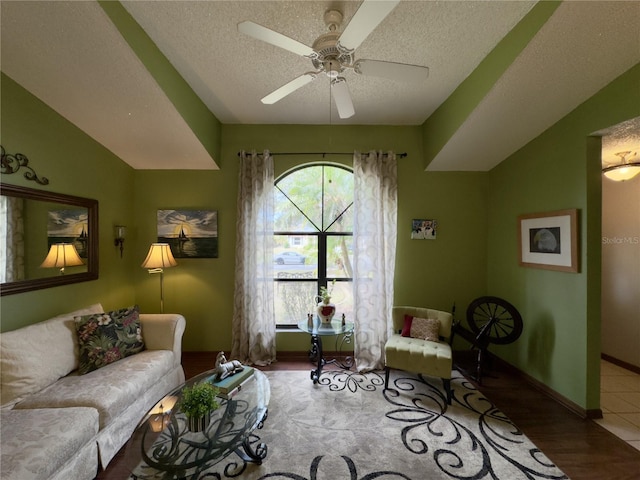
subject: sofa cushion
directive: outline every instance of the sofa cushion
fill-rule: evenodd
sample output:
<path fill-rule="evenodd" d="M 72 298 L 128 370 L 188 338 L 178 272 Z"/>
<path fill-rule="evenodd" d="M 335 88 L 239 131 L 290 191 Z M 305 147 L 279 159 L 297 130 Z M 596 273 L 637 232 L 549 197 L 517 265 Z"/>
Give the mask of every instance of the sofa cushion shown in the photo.
<path fill-rule="evenodd" d="M 146 351 L 130 356 L 84 375 L 79 375 L 75 372 L 59 380 L 55 383 L 15 405 L 13 409 L 20 409 L 54 407 L 72 407 L 81 406 L 97 408 L 99 414 L 101 430 L 125 410 L 128 406 L 141 396 L 155 383 L 174 368 L 174 354 L 169 350 Z"/>
<path fill-rule="evenodd" d="M 3 480 L 22 480 L 26 479 L 41 480 L 50 479 L 81 451 L 88 443 L 94 451 L 91 455 L 93 462 L 92 468 L 97 472 L 97 445 L 94 440 L 98 432 L 98 412 L 92 408 L 62 408 L 64 409 L 4 410 L 0 413 L 0 421 L 2 425 L 2 443 L 1 460 Z"/>
<path fill-rule="evenodd" d="M 75 317 L 75 325 L 78 336 L 79 350 L 79 365 L 78 372 L 82 375 L 139 352 L 143 350 L 145 345 L 142 338 L 138 305 L 109 312 Z"/>
<path fill-rule="evenodd" d="M 103 312 L 101 304 L 94 304 L 89 307 L 15 330 L 0 334 L 0 382 L 1 403 L 3 407 L 16 402 L 22 397 L 38 391 L 53 383 L 78 367 L 78 349 L 76 332 L 74 326 L 74 316 Z"/>

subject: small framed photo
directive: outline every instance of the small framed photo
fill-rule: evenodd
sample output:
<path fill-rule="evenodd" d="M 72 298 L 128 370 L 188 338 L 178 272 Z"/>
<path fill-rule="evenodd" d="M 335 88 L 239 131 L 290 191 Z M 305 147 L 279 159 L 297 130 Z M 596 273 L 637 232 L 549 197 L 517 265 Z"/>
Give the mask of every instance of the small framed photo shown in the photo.
<path fill-rule="evenodd" d="M 437 227 L 437 221 L 433 219 L 413 219 L 412 222 L 411 239 L 427 240 L 432 239 L 436 239 Z"/>
<path fill-rule="evenodd" d="M 521 215 L 518 219 L 519 264 L 522 266 L 568 272 L 579 272 L 578 255 L 577 209 L 569 209 L 552 212 Z"/>

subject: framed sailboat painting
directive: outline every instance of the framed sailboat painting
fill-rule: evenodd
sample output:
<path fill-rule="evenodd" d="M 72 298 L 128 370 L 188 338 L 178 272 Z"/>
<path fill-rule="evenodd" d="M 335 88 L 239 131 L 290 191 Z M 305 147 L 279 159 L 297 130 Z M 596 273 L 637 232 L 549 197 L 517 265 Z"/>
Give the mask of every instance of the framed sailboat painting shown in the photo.
<path fill-rule="evenodd" d="M 80 257 L 86 259 L 88 251 L 88 209 L 61 210 L 52 210 L 48 211 L 47 231 L 47 251 L 53 244 L 62 243 L 70 243 L 74 245 Z"/>
<path fill-rule="evenodd" d="M 213 210 L 157 210 L 158 242 L 169 244 L 175 258 L 218 258 L 218 242 L 217 211 Z"/>

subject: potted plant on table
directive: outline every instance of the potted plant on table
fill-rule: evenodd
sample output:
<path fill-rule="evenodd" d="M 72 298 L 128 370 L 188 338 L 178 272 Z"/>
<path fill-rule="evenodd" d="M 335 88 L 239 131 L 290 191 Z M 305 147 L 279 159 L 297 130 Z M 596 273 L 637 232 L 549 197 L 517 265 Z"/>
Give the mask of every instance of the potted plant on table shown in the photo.
<path fill-rule="evenodd" d="M 204 382 L 184 389 L 182 393 L 182 398 L 180 402 L 180 410 L 186 415 L 189 431 L 198 432 L 205 430 L 209 423 L 210 419 L 210 413 L 219 407 L 216 397 L 220 390 L 209 383 Z"/>
<path fill-rule="evenodd" d="M 331 284 L 330 289 L 324 286 L 320 286 L 320 295 L 315 297 L 315 301 L 319 301 L 316 311 L 318 316 L 323 323 L 330 323 L 334 315 L 336 310 L 335 306 L 331 301 L 331 296 L 333 289 L 335 285 L 335 278 Z"/>

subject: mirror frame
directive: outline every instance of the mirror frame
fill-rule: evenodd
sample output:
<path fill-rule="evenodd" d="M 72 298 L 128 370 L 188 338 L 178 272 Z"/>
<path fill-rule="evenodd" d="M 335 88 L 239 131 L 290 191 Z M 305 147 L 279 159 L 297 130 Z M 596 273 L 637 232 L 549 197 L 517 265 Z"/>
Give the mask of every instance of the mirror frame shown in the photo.
<path fill-rule="evenodd" d="M 0 183 L 0 194 L 28 199 L 58 203 L 86 208 L 88 212 L 88 228 L 89 232 L 87 254 L 87 271 L 85 272 L 57 276 L 10 282 L 0 284 L 0 296 L 28 292 L 36 290 L 98 279 L 99 265 L 99 256 L 98 241 L 99 237 L 98 226 L 98 200 L 33 189 L 26 187 Z"/>

